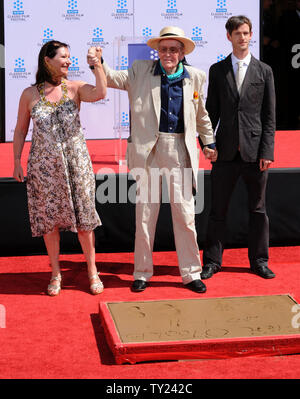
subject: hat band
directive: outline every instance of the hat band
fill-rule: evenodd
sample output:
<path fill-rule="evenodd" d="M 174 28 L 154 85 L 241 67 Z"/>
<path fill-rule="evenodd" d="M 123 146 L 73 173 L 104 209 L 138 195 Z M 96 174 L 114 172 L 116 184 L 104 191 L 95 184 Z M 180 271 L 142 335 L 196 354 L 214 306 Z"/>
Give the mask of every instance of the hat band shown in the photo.
<path fill-rule="evenodd" d="M 167 33 L 162 35 L 159 37 L 170 36 L 179 36 L 176 34 L 171 33 Z"/>

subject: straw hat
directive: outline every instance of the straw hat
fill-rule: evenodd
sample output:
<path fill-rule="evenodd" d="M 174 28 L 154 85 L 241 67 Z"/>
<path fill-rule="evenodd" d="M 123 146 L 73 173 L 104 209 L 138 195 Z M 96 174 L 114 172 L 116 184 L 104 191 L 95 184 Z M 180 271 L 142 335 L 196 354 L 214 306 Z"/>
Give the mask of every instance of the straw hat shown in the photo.
<path fill-rule="evenodd" d="M 160 32 L 159 37 L 155 38 L 152 38 L 147 41 L 147 45 L 152 48 L 156 50 L 158 50 L 158 45 L 160 41 L 166 39 L 170 39 L 177 40 L 184 44 L 184 50 L 185 54 L 189 54 L 193 51 L 195 47 L 195 43 L 190 39 L 186 37 L 183 30 L 178 27 L 172 26 L 168 26 L 170 27 L 164 27 Z"/>

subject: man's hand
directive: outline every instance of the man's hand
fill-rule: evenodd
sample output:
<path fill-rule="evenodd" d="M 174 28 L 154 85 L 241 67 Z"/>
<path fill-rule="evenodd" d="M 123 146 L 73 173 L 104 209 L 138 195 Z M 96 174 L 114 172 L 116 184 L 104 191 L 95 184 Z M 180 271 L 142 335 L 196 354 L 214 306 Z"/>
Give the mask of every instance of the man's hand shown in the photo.
<path fill-rule="evenodd" d="M 101 63 L 102 52 L 102 48 L 100 47 L 90 47 L 88 51 L 87 57 L 87 61 L 89 65 L 90 66 L 94 66 L 99 64 L 100 63 Z"/>
<path fill-rule="evenodd" d="M 216 149 L 214 150 L 207 147 L 204 147 L 203 152 L 206 160 L 207 159 L 208 159 L 212 161 L 213 162 L 215 162 L 217 159 L 218 155 L 218 151 Z"/>
<path fill-rule="evenodd" d="M 260 170 L 263 171 L 268 170 L 271 165 L 272 161 L 270 160 L 264 159 L 260 159 Z"/>

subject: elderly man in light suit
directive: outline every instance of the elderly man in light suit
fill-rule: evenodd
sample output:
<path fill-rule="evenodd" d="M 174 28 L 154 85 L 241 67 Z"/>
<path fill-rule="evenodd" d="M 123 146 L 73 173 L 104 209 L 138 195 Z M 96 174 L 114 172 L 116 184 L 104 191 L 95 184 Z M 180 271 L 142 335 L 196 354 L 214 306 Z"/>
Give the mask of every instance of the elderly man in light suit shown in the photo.
<path fill-rule="evenodd" d="M 136 60 L 128 71 L 114 71 L 102 60 L 107 79 L 108 87 L 127 90 L 129 98 L 131 114 L 131 133 L 128 143 L 126 156 L 130 170 L 134 174 L 138 168 L 143 171 L 138 182 L 138 192 L 146 189 L 146 200 L 136 202 L 136 225 L 134 279 L 132 290 L 136 292 L 143 291 L 153 274 L 153 264 L 152 255 L 156 225 L 161 201 L 154 201 L 150 194 L 154 191 L 161 193 L 161 180 L 154 179 L 154 170 L 171 171 L 172 177 L 168 183 L 175 241 L 181 277 L 184 285 L 191 290 L 201 293 L 207 290 L 201 279 L 201 264 L 195 227 L 194 200 L 191 187 L 197 188 L 197 176 L 199 164 L 199 153 L 197 147 L 197 131 L 206 157 L 215 160 L 217 156 L 211 122 L 205 109 L 203 100 L 204 72 L 184 64 L 185 54 L 191 53 L 195 46 L 194 42 L 185 36 L 184 31 L 177 27 L 166 27 L 161 30 L 159 37 L 148 40 L 147 45 L 158 51 L 160 60 Z M 100 61 L 97 57 L 97 49 L 91 47 L 88 59 L 90 66 L 96 68 Z M 190 170 L 190 190 L 184 190 L 182 177 L 189 175 L 186 170 Z"/>

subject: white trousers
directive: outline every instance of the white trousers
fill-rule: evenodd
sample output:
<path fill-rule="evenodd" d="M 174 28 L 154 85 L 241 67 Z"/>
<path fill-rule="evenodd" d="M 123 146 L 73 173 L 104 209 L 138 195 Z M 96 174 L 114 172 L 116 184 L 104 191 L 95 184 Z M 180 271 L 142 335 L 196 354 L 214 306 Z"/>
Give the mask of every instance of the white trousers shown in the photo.
<path fill-rule="evenodd" d="M 134 267 L 134 279 L 147 281 L 153 276 L 153 263 L 152 254 L 157 220 L 159 212 L 162 189 L 162 175 L 166 178 L 171 209 L 174 235 L 179 267 L 183 285 L 201 278 L 200 274 L 202 270 L 195 226 L 195 216 L 194 199 L 192 193 L 192 171 L 190 161 L 184 141 L 184 134 L 159 133 L 158 141 L 148 157 L 144 172 L 137 181 L 136 225 Z"/>

